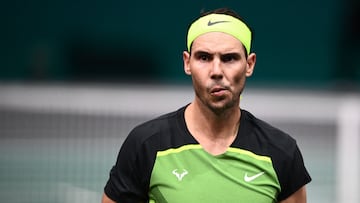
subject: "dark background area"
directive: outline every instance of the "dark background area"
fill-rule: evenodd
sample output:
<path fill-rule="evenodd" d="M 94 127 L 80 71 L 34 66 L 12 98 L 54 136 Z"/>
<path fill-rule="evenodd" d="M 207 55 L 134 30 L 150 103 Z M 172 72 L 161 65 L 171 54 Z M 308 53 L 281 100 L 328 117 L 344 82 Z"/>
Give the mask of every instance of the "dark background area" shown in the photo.
<path fill-rule="evenodd" d="M 348 88 L 357 87 L 360 82 L 359 1 L 355 0 L 317 0 L 287 1 L 283 0 L 273 1 L 241 1 L 237 0 L 217 1 L 192 1 L 188 0 L 178 1 L 116 1 L 74 0 L 52 1 L 38 0 L 32 1 L 17 0 L 2 2 L 1 17 L 6 22 L 2 24 L 1 40 L 0 82 L 16 81 L 77 82 L 107 82 L 124 83 L 139 82 L 188 84 L 190 80 L 183 72 L 182 53 L 185 48 L 185 38 L 188 25 L 203 10 L 208 10 L 220 7 L 229 7 L 237 11 L 256 32 L 252 50 L 257 53 L 257 63 L 255 73 L 250 80 L 252 84 L 257 85 L 317 87 L 322 88 L 344 87 Z"/>

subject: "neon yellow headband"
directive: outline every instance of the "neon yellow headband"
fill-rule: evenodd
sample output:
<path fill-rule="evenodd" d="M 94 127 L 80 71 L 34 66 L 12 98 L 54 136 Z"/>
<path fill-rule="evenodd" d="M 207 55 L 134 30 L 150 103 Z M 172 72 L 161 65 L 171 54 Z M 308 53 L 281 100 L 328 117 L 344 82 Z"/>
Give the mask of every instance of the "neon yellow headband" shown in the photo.
<path fill-rule="evenodd" d="M 206 33 L 211 32 L 221 32 L 229 34 L 233 36 L 239 40 L 243 44 L 246 49 L 248 55 L 250 53 L 251 43 L 251 32 L 247 25 L 238 19 L 229 15 L 223 14 L 209 14 L 198 19 L 191 25 L 188 31 L 187 40 L 187 48 L 190 53 L 190 48 L 193 41 L 199 36 Z"/>

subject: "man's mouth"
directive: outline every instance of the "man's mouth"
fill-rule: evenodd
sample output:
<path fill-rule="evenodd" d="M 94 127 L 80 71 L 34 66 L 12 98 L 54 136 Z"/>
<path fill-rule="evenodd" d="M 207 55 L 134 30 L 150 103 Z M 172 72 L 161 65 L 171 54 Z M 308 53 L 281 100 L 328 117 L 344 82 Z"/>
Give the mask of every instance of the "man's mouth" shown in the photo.
<path fill-rule="evenodd" d="M 224 87 L 215 87 L 211 89 L 210 94 L 214 96 L 223 96 L 226 92 L 228 89 Z"/>

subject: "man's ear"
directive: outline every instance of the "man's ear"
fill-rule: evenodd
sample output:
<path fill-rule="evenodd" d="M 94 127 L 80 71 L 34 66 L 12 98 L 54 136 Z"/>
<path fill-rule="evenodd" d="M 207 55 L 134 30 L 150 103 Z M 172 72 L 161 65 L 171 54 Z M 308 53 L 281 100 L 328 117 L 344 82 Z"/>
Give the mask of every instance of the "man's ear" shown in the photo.
<path fill-rule="evenodd" d="M 249 77 L 252 75 L 255 67 L 256 61 L 256 54 L 254 53 L 250 53 L 247 59 L 247 63 L 246 76 Z"/>
<path fill-rule="evenodd" d="M 183 59 L 184 71 L 187 75 L 191 75 L 190 64 L 189 65 L 190 61 L 190 53 L 186 51 L 184 51 L 183 54 Z"/>

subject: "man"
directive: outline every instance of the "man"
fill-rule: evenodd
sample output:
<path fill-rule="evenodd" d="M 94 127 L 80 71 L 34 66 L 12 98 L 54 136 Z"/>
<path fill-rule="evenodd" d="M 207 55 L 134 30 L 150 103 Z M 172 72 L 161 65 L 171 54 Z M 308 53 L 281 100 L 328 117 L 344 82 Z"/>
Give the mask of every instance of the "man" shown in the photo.
<path fill-rule="evenodd" d="M 226 9 L 218 9 L 204 15 L 192 23 L 188 31 L 187 42 L 188 50 L 183 52 L 184 70 L 186 74 L 191 76 L 195 93 L 195 98 L 191 103 L 178 110 L 142 124 L 134 128 L 122 145 L 115 165 L 110 172 L 110 177 L 104 189 L 103 203 L 112 202 L 167 202 L 171 203 L 182 202 L 221 202 L 270 203 L 274 202 L 291 203 L 306 203 L 306 192 L 305 185 L 312 180 L 304 166 L 303 159 L 294 139 L 281 131 L 256 118 L 248 112 L 240 108 L 240 96 L 244 88 L 246 78 L 252 75 L 256 60 L 256 55 L 250 51 L 252 33 L 249 28 L 233 11 Z"/>

